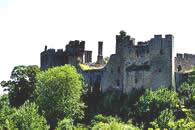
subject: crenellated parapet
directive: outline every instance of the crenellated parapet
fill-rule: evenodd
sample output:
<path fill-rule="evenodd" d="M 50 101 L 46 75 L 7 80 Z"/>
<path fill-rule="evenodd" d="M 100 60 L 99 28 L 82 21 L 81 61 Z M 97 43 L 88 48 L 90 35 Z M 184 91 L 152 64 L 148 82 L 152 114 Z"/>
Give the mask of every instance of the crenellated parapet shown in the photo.
<path fill-rule="evenodd" d="M 144 57 L 142 56 L 152 55 L 156 55 L 160 54 L 161 55 L 167 51 L 173 52 L 174 45 L 173 44 L 173 36 L 169 34 L 164 36 L 164 37 L 161 35 L 154 35 L 154 37 L 147 41 L 140 41 L 135 44 L 135 39 L 126 34 L 126 32 L 122 31 L 121 30 L 120 35 L 116 35 L 116 54 L 123 55 L 126 57 L 128 55 L 130 55 L 139 58 L 140 56 Z M 172 58 L 172 53 L 171 56 Z"/>
<path fill-rule="evenodd" d="M 110 89 L 114 89 L 122 91 L 124 93 L 128 93 L 134 88 L 150 88 L 155 89 L 161 86 L 173 87 L 175 78 L 174 74 L 174 70 L 173 43 L 173 35 L 165 35 L 164 37 L 161 35 L 154 35 L 154 37 L 147 41 L 142 42 L 142 41 L 135 44 L 135 39 L 126 34 L 127 33 L 121 30 L 120 35 L 116 35 L 116 53 L 111 56 L 109 61 L 105 68 L 105 70 L 103 73 L 103 77 L 101 82 L 102 90 L 106 91 Z"/>
<path fill-rule="evenodd" d="M 58 50 L 52 49 L 48 49 L 46 45 L 43 52 L 41 52 L 41 67 L 43 70 L 45 69 L 63 65 L 68 64 L 76 65 L 80 63 L 87 63 L 92 62 L 92 51 L 85 50 L 85 41 L 82 41 L 76 40 L 74 41 L 70 41 L 69 44 L 66 45 L 65 50 L 61 49 L 56 49 Z"/>
<path fill-rule="evenodd" d="M 66 52 L 69 56 L 70 55 L 78 56 L 83 54 L 85 50 L 85 41 L 82 41 L 76 40 L 74 41 L 70 41 L 68 45 L 66 45 Z"/>
<path fill-rule="evenodd" d="M 192 68 L 195 64 L 195 55 L 193 54 L 183 53 L 185 54 L 178 53 L 175 58 L 175 71 L 178 72 L 183 72 L 181 73 L 186 72 L 192 69 Z"/>
<path fill-rule="evenodd" d="M 66 64 L 79 65 L 77 64 L 81 63 L 86 65 L 99 67 L 102 69 L 92 69 L 88 71 L 80 70 L 78 69 L 85 79 L 85 82 L 90 89 L 95 89 L 97 85 L 99 89 L 103 92 L 114 90 L 120 91 L 124 93 L 128 93 L 135 88 L 146 88 L 157 89 L 162 86 L 171 87 L 175 85 L 175 78 L 176 80 L 176 86 L 180 85 L 184 81 L 185 77 L 183 74 L 190 69 L 195 65 L 195 55 L 186 53 L 182 54 L 178 54 L 174 58 L 174 39 L 173 35 L 155 35 L 147 41 L 140 41 L 136 43 L 134 38 L 133 38 L 124 31 L 120 31 L 119 35 L 116 35 L 116 52 L 110 56 L 110 58 L 107 64 L 103 64 L 103 42 L 101 41 L 98 42 L 98 53 L 97 60 L 96 64 L 92 63 L 92 51 L 85 50 L 85 41 L 81 41 L 77 40 L 71 41 L 65 46 L 65 50 L 61 49 L 56 50 L 54 49 L 49 49 L 46 45 L 43 52 L 41 52 L 41 68 L 45 69 Z"/>
<path fill-rule="evenodd" d="M 127 46 L 131 46 L 135 45 L 135 39 L 130 37 L 131 36 L 127 35 L 125 31 L 120 31 L 120 35 L 116 35 L 116 54 L 121 52 L 123 48 Z"/>

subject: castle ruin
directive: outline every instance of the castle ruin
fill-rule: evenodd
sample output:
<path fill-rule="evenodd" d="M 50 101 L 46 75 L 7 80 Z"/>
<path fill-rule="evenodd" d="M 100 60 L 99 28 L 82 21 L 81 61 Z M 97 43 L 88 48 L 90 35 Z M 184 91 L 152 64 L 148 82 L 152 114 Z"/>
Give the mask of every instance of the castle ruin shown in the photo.
<path fill-rule="evenodd" d="M 74 41 L 70 41 L 68 45 L 67 44 L 64 52 L 62 48 L 56 51 L 53 49 L 47 49 L 47 45 L 42 53 L 41 51 L 41 69 L 45 70 L 45 69 L 53 67 L 67 64 L 71 64 L 77 67 L 79 73 L 83 75 L 86 85 L 92 92 L 94 88 L 97 88 L 104 92 L 112 90 L 116 90 L 125 93 L 129 93 L 132 89 L 141 88 L 149 88 L 156 89 L 163 86 L 170 87 L 177 85 L 181 85 L 184 79 L 183 72 L 192 68 L 193 65 L 195 65 L 195 56 L 190 54 L 177 54 L 177 57 L 174 57 L 174 37 L 171 35 L 166 35 L 163 38 L 162 35 L 155 35 L 154 38 L 144 42 L 139 42 L 135 45 L 135 39 L 126 34 L 127 33 L 121 30 L 120 35 L 116 35 L 116 49 L 115 54 L 112 54 L 108 63 L 104 65 L 103 54 L 103 42 L 98 42 L 98 53 L 97 60 L 96 64 L 92 64 L 92 51 L 85 50 L 85 42 L 76 40 Z M 93 69 L 85 70 L 78 66 L 82 64 L 90 66 L 88 67 L 95 66 L 97 67 Z"/>
<path fill-rule="evenodd" d="M 92 62 L 92 51 L 85 50 L 85 41 L 74 40 L 76 41 L 70 41 L 68 45 L 66 45 L 65 50 L 64 52 L 63 49 L 58 49 L 56 52 L 55 49 L 47 49 L 47 46 L 45 46 L 45 49 L 42 53 L 41 51 L 41 69 L 45 70 L 45 69 L 57 66 L 59 66 L 67 64 L 71 64 L 76 66 L 78 64 L 83 63 L 87 63 Z"/>

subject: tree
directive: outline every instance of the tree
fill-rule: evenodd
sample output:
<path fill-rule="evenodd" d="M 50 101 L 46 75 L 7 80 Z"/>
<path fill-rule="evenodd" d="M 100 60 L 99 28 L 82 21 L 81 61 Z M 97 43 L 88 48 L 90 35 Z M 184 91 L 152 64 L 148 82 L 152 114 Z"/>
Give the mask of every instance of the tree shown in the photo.
<path fill-rule="evenodd" d="M 178 104 L 178 97 L 176 92 L 172 90 L 168 90 L 168 89 L 164 87 L 165 88 L 161 88 L 155 91 L 148 90 L 143 94 L 145 95 L 141 96 L 139 100 L 135 106 L 137 108 L 134 112 L 134 121 L 138 122 L 139 123 L 144 123 L 146 128 L 149 128 L 150 126 L 149 122 L 151 122 L 155 120 L 160 114 L 163 110 L 167 109 L 174 110 Z"/>
<path fill-rule="evenodd" d="M 13 120 L 14 123 L 16 128 L 23 130 L 38 129 L 43 130 L 47 130 L 49 129 L 49 125 L 48 127 L 46 119 L 42 116 L 41 117 L 38 113 L 38 108 L 35 103 L 29 103 L 27 102 L 21 106 L 14 115 L 12 120 Z"/>
<path fill-rule="evenodd" d="M 7 94 L 3 94 L 5 95 L 1 95 L 0 98 L 0 110 L 4 107 L 9 105 L 8 96 Z"/>
<path fill-rule="evenodd" d="M 11 76 L 9 81 L 2 81 L 1 84 L 5 89 L 5 91 L 7 90 L 8 92 L 9 102 L 11 106 L 19 107 L 20 106 L 27 100 L 33 101 L 35 97 L 35 93 L 36 85 L 35 87 L 36 80 L 36 76 L 40 71 L 39 67 L 35 65 L 30 65 L 32 66 L 16 66 L 12 71 Z"/>
<path fill-rule="evenodd" d="M 16 109 L 15 108 L 11 108 L 9 105 L 8 96 L 9 95 L 5 94 L 1 96 L 0 97 L 0 130 L 8 128 L 6 129 L 10 130 L 14 128 L 14 124 L 12 120 L 13 114 L 16 113 Z"/>
<path fill-rule="evenodd" d="M 47 124 L 46 119 L 38 114 L 38 108 L 34 103 L 30 103 L 26 102 L 26 103 L 22 105 L 22 106 L 17 109 L 13 107 L 10 107 L 5 105 L 0 111 L 0 129 L 6 129 L 10 130 L 17 129 L 24 130 L 35 129 L 48 130 L 49 128 L 49 126 Z"/>
<path fill-rule="evenodd" d="M 84 86 L 83 79 L 81 75 L 77 73 L 76 69 L 73 66 L 69 65 L 64 65 L 66 66 L 57 67 L 46 70 L 48 71 L 42 72 L 40 73 L 37 78 L 38 79 L 37 86 L 37 92 L 38 94 L 37 103 L 40 107 L 40 108 L 43 113 L 43 114 L 52 126 L 53 127 L 57 126 L 56 125 L 58 120 L 61 120 L 65 118 L 74 120 L 83 118 L 83 109 L 85 106 L 83 102 L 82 102 L 80 98 L 84 91 Z"/>

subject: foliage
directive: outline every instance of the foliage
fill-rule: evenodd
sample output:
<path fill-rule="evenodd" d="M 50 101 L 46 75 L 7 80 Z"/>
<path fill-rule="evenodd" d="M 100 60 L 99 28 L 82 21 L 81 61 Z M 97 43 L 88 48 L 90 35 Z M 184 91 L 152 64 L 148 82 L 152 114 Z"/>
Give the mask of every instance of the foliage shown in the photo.
<path fill-rule="evenodd" d="M 40 108 L 43 114 L 52 126 L 52 127 L 56 125 L 58 120 L 61 120 L 65 118 L 72 119 L 74 120 L 83 118 L 83 109 L 85 106 L 83 102 L 82 102 L 80 98 L 84 91 L 83 79 L 82 76 L 77 73 L 75 68 L 74 67 L 69 65 L 64 65 L 66 66 L 52 68 L 47 70 L 47 71 L 40 73 L 37 78 L 38 79 L 37 86 L 37 90 L 38 96 L 37 101 L 36 101 Z"/>
<path fill-rule="evenodd" d="M 20 107 L 14 115 L 13 120 L 15 124 L 15 126 L 19 129 L 25 130 L 34 129 L 39 129 L 46 130 L 50 127 L 47 126 L 47 123 L 44 117 L 39 115 L 38 112 L 38 107 L 33 103 L 29 104 L 28 102 L 26 103 Z"/>
<path fill-rule="evenodd" d="M 101 115 L 103 114 L 99 114 L 98 116 L 97 114 L 91 122 L 92 125 L 100 122 L 106 123 L 113 122 L 121 122 L 121 120 L 119 118 L 115 117 L 115 118 L 111 116 L 106 116 L 108 117 Z"/>
<path fill-rule="evenodd" d="M 121 118 L 122 120 L 127 121 L 131 118 L 132 118 L 132 112 L 135 108 L 136 109 L 133 105 L 138 101 L 139 97 L 143 94 L 145 90 L 143 89 L 133 89 L 131 93 L 127 94 L 122 94 L 121 92 L 115 91 L 111 91 L 103 93 L 97 91 L 93 91 L 92 93 L 89 92 L 85 94 L 84 100 L 88 107 L 85 110 L 85 123 L 89 123 L 89 122 L 95 115 L 100 114 L 115 116 L 117 116 Z"/>
<path fill-rule="evenodd" d="M 174 91 L 164 87 L 154 91 L 142 89 L 133 89 L 128 95 L 118 91 L 109 91 L 101 94 L 98 82 L 93 86 L 93 92 L 88 91 L 86 94 L 82 76 L 77 73 L 75 68 L 69 65 L 65 65 L 65 66 L 53 68 L 41 73 L 37 66 L 19 66 L 15 67 L 9 81 L 4 81 L 1 83 L 4 88 L 8 90 L 9 94 L 5 94 L 0 97 L 0 130 L 7 129 L 7 130 L 20 129 L 49 129 L 46 120 L 47 119 L 53 130 L 56 126 L 56 130 L 75 129 L 83 130 L 92 129 L 92 130 L 101 129 L 116 130 L 121 129 L 130 130 L 135 129 L 135 130 L 139 129 L 137 126 L 144 129 L 151 128 L 149 127 L 160 129 L 186 130 L 195 128 L 195 71 L 191 72 L 187 82 L 177 89 L 178 94 Z M 85 119 L 81 121 L 84 115 L 84 111 L 85 109 Z M 83 99 L 87 106 L 87 109 L 82 101 Z M 20 97 L 20 94 L 24 96 L 23 98 Z M 40 116 L 38 113 L 38 109 L 41 114 Z M 19 99 L 22 99 L 21 103 Z M 34 103 L 31 101 L 37 101 Z"/>
<path fill-rule="evenodd" d="M 175 130 L 190 130 L 195 128 L 195 121 L 192 120 L 188 118 L 186 119 L 181 119 L 175 122 L 173 122 L 173 121 L 168 123 L 169 127 Z"/>
<path fill-rule="evenodd" d="M 135 110 L 134 119 L 135 121 L 139 123 L 143 122 L 144 123 L 146 128 L 150 127 L 150 126 L 149 122 L 153 121 L 159 116 L 162 111 L 166 109 L 171 109 L 169 110 L 175 109 L 178 103 L 178 97 L 176 92 L 171 90 L 169 90 L 166 88 L 161 88 L 155 91 L 148 90 L 145 92 L 143 96 L 141 96 L 139 100 L 135 106 L 137 109 Z"/>
<path fill-rule="evenodd" d="M 127 124 L 115 122 L 106 123 L 100 122 L 96 124 L 92 127 L 92 130 L 100 130 L 98 129 L 107 130 L 138 130 L 140 129 L 136 127 L 131 124 Z"/>
<path fill-rule="evenodd" d="M 86 64 L 79 64 L 80 68 L 84 71 L 89 70 L 99 69 L 98 68 L 94 66 L 90 66 Z"/>
<path fill-rule="evenodd" d="M 176 130 L 174 129 L 179 130 L 184 130 L 195 129 L 195 113 L 194 109 L 187 109 L 184 107 L 182 107 L 182 111 L 185 112 L 186 116 L 185 118 L 182 118 L 175 121 L 172 121 L 168 122 L 168 126 L 173 129 Z"/>
<path fill-rule="evenodd" d="M 191 69 L 193 70 L 188 73 L 188 77 L 186 82 L 190 85 L 194 84 L 195 82 L 195 66 Z"/>
<path fill-rule="evenodd" d="M 113 130 L 123 130 L 121 129 L 130 130 L 138 130 L 138 128 L 129 123 L 130 124 L 126 124 L 120 121 L 120 119 L 115 117 L 115 118 L 110 116 L 106 117 L 105 117 L 102 115 L 97 115 L 92 121 L 91 126 L 92 124 L 92 130 L 100 129 Z"/>
<path fill-rule="evenodd" d="M 167 124 L 169 124 L 169 122 L 174 122 L 175 119 L 175 115 L 174 117 L 172 110 L 166 109 L 161 112 L 159 117 L 157 118 L 152 122 L 151 123 L 154 128 L 158 128 L 165 129 L 165 128 L 169 129 L 171 127 Z"/>
<path fill-rule="evenodd" d="M 11 106 L 19 107 L 20 106 L 27 100 L 33 101 L 35 97 L 35 93 L 34 93 L 36 88 L 35 85 L 37 72 L 38 74 L 40 71 L 39 67 L 35 65 L 31 65 L 33 66 L 16 66 L 12 71 L 11 76 L 9 81 L 3 81 L 1 82 L 1 86 L 3 86 L 9 93 L 8 92 L 9 98 L 9 102 Z"/>
<path fill-rule="evenodd" d="M 195 82 L 191 84 L 186 82 L 187 83 L 182 84 L 178 89 L 178 91 L 180 99 L 184 101 L 184 105 L 189 108 L 194 107 L 195 107 Z"/>
<path fill-rule="evenodd" d="M 0 97 L 0 110 L 4 107 L 9 105 L 9 101 L 8 96 L 9 95 L 5 94 L 1 96 Z"/>
<path fill-rule="evenodd" d="M 191 111 L 187 109 L 183 110 L 184 111 L 186 112 L 187 116 L 186 118 L 182 118 L 178 120 L 176 120 L 174 115 L 172 111 L 168 109 L 167 109 L 163 111 L 162 111 L 159 117 L 152 122 L 151 123 L 154 128 L 168 129 L 179 130 L 185 130 L 194 129 L 195 127 L 195 121 L 190 117 L 194 116 L 191 112 Z"/>
<path fill-rule="evenodd" d="M 106 64 L 109 62 L 110 58 L 111 57 L 106 56 L 108 57 L 106 57 L 103 59 L 103 63 Z"/>
<path fill-rule="evenodd" d="M 1 104 L 3 104 L 3 105 L 2 107 L 1 105 L 0 113 L 0 130 L 6 129 L 11 130 L 15 128 L 15 125 L 13 119 L 15 112 L 16 114 L 16 109 L 14 108 L 9 107 L 3 100 L 4 103 L 2 103 L 2 101 L 1 99 Z M 2 99 L 2 97 L 0 98 Z"/>
<path fill-rule="evenodd" d="M 47 125 L 47 123 L 44 117 L 43 117 L 38 114 L 38 110 L 37 106 L 33 103 L 32 104 L 26 103 L 19 107 L 18 109 L 9 107 L 10 106 L 4 106 L 0 111 L 0 125 L 1 123 L 0 129 L 6 129 L 10 130 L 15 129 L 20 129 L 24 130 L 33 129 L 39 129 L 46 130 L 50 128 Z"/>
<path fill-rule="evenodd" d="M 73 130 L 74 128 L 73 121 L 70 119 L 68 119 L 64 118 L 63 120 L 58 122 L 58 126 L 57 126 L 56 130 Z"/>

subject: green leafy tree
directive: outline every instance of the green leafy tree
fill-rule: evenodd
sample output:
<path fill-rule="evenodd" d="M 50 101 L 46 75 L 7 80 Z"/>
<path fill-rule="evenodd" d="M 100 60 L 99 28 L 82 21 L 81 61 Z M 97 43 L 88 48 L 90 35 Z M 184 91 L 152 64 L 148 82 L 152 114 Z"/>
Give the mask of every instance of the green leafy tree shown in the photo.
<path fill-rule="evenodd" d="M 38 113 L 38 107 L 34 104 L 36 103 L 29 103 L 27 102 L 21 106 L 14 115 L 13 120 L 16 127 L 17 128 L 22 130 L 39 129 L 43 130 L 47 130 L 49 129 L 49 125 L 48 127 L 46 119 L 42 116 L 41 117 Z"/>
<path fill-rule="evenodd" d="M 15 129 L 24 130 L 33 130 L 35 129 L 48 130 L 49 128 L 47 124 L 46 119 L 38 114 L 38 108 L 34 103 L 28 104 L 30 103 L 26 103 L 19 107 L 18 109 L 7 106 L 0 110 L 0 125 L 1 123 L 0 129 L 6 129 L 11 130 Z"/>
<path fill-rule="evenodd" d="M 9 95 L 5 94 L 1 96 L 0 99 L 0 130 L 2 130 L 6 129 L 10 130 L 14 129 L 15 126 L 13 120 L 12 121 L 13 117 L 13 114 L 16 113 L 16 109 L 15 108 L 11 108 L 9 105 L 8 96 Z"/>
<path fill-rule="evenodd" d="M 3 86 L 8 92 L 9 102 L 11 106 L 19 107 L 20 106 L 27 100 L 33 101 L 35 97 L 35 93 L 36 85 L 35 87 L 36 80 L 36 76 L 40 71 L 39 67 L 35 65 L 31 65 L 33 66 L 16 66 L 12 71 L 11 76 L 9 81 L 3 81 L 1 82 L 1 86 Z"/>
<path fill-rule="evenodd" d="M 52 68 L 47 70 L 48 71 L 43 72 L 38 75 L 37 90 L 38 95 L 39 95 L 37 99 L 37 103 L 40 107 L 40 108 L 43 113 L 43 114 L 52 126 L 53 127 L 57 126 L 56 125 L 58 120 L 61 120 L 65 118 L 74 120 L 83 118 L 83 113 L 84 115 L 83 109 L 85 106 L 83 102 L 82 103 L 81 98 L 80 98 L 84 91 L 84 86 L 83 79 L 81 75 L 77 73 L 76 69 L 73 66 L 69 65 L 64 65 L 66 66 Z"/>
<path fill-rule="evenodd" d="M 172 90 L 168 90 L 168 89 L 164 87 L 165 88 L 161 88 L 155 91 L 148 90 L 145 92 L 143 96 L 141 96 L 139 100 L 135 106 L 137 108 L 134 112 L 134 121 L 138 122 L 139 123 L 144 123 L 145 127 L 148 128 L 151 126 L 149 123 L 150 122 L 154 121 L 160 114 L 163 110 L 167 109 L 174 110 L 176 107 L 178 103 L 178 97 L 176 92 Z"/>
<path fill-rule="evenodd" d="M 0 110 L 4 107 L 9 105 L 8 94 L 3 94 L 5 95 L 1 95 L 0 98 Z"/>

